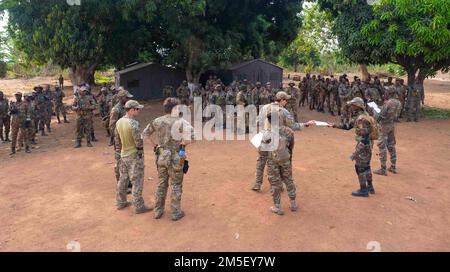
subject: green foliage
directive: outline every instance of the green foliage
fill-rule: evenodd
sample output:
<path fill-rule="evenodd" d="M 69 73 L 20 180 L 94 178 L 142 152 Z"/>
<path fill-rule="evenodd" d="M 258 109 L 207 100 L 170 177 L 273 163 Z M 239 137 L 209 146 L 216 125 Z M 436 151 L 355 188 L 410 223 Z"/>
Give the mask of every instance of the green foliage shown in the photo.
<path fill-rule="evenodd" d="M 96 72 L 94 76 L 95 78 L 95 83 L 97 84 L 101 84 L 110 83 L 114 82 L 114 74 L 109 73 L 97 72 Z"/>
<path fill-rule="evenodd" d="M 387 64 L 386 67 L 386 71 L 391 74 L 398 76 L 402 76 L 406 75 L 406 73 L 402 66 L 395 64 Z"/>
<path fill-rule="evenodd" d="M 362 32 L 367 38 L 371 45 L 378 46 L 384 42 L 389 42 L 394 50 L 390 52 L 390 57 L 395 61 L 403 66 L 407 69 L 420 69 L 424 76 L 433 76 L 437 70 L 449 71 L 450 67 L 450 0 L 382 0 L 379 4 L 374 6 L 374 15 L 377 17 L 363 26 Z M 378 39 L 381 35 L 384 39 Z"/>
<path fill-rule="evenodd" d="M 5 78 L 7 74 L 7 63 L 3 61 L 0 61 L 0 78 Z"/>
<path fill-rule="evenodd" d="M 448 109 L 443 109 L 431 107 L 422 107 L 422 111 L 421 114 L 427 118 L 432 119 L 450 119 L 450 110 Z"/>

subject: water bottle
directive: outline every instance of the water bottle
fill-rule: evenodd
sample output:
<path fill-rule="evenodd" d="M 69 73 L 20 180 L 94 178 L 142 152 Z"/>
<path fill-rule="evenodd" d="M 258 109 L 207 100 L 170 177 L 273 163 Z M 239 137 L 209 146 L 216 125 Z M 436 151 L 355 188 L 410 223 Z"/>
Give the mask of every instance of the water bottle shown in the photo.
<path fill-rule="evenodd" d="M 179 152 L 180 162 L 180 167 L 184 166 L 184 163 L 186 156 L 185 146 L 183 145 L 181 145 L 180 148 Z"/>

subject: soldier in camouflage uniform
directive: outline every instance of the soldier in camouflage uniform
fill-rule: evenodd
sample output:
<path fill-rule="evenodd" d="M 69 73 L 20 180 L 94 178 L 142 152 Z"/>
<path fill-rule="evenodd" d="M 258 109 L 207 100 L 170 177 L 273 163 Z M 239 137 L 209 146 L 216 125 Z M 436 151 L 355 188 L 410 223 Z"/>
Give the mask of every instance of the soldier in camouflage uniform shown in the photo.
<path fill-rule="evenodd" d="M 124 209 L 125 207 L 129 206 L 129 202 L 127 202 L 127 188 L 131 180 L 132 188 L 133 204 L 135 208 L 135 213 L 138 214 L 145 213 L 151 211 L 152 209 L 145 206 L 142 195 L 144 183 L 144 150 L 139 123 L 135 118 L 139 115 L 139 111 L 144 107 L 137 102 L 138 101 L 130 100 L 125 103 L 126 114 L 116 122 L 114 136 L 115 134 L 115 156 L 116 160 L 120 161 L 120 177 L 117 186 L 117 198 L 116 205 L 118 210 Z"/>
<path fill-rule="evenodd" d="M 188 87 L 188 83 L 185 79 L 176 91 L 177 97 L 180 99 L 181 103 L 187 106 L 189 106 L 189 101 L 190 91 Z"/>
<path fill-rule="evenodd" d="M 322 76 L 319 75 L 318 78 L 315 90 L 316 95 L 317 99 L 317 112 L 325 112 L 324 109 L 325 99 L 326 101 L 327 89 L 326 84 Z"/>
<path fill-rule="evenodd" d="M 10 122 L 9 107 L 9 103 L 8 99 L 4 96 L 4 93 L 0 91 L 0 140 L 3 142 L 9 142 Z M 5 136 L 3 136 L 3 128 L 4 126 Z"/>
<path fill-rule="evenodd" d="M 247 99 L 247 86 L 242 84 L 239 88 L 240 90 L 237 94 L 236 98 L 236 102 L 237 106 L 241 106 L 245 108 L 248 104 Z M 243 113 L 245 114 L 245 118 L 237 118 L 237 134 L 241 134 L 245 133 L 240 129 L 245 126 L 245 132 L 247 132 L 248 132 L 249 124 L 248 122 L 249 118 L 248 113 Z M 244 124 L 241 123 L 244 121 Z"/>
<path fill-rule="evenodd" d="M 64 92 L 59 88 L 61 87 L 56 86 L 55 89 L 53 96 L 55 107 L 55 111 L 57 119 L 59 124 L 61 123 L 60 119 L 60 115 L 61 113 L 64 119 L 64 123 L 69 123 L 69 121 L 67 119 L 66 109 L 63 100 L 65 96 Z"/>
<path fill-rule="evenodd" d="M 53 94 L 51 90 L 49 85 L 47 85 L 44 90 L 43 93 L 45 97 L 45 110 L 46 112 L 44 120 L 45 120 L 45 125 L 47 128 L 47 130 L 50 134 L 51 132 L 51 119 L 53 111 Z"/>
<path fill-rule="evenodd" d="M 92 123 L 93 113 L 96 107 L 96 104 L 92 97 L 87 95 L 87 88 L 84 86 L 82 86 L 79 91 L 79 95 L 75 98 L 72 106 L 72 110 L 76 112 L 76 139 L 75 148 L 81 148 L 81 141 L 84 135 L 87 141 L 87 147 L 92 147 L 91 140 L 91 131 L 92 131 L 91 127 Z"/>
<path fill-rule="evenodd" d="M 43 93 L 43 89 L 40 85 L 34 89 L 36 93 L 35 99 L 37 115 L 38 117 L 38 125 L 37 129 L 41 132 L 41 136 L 48 136 L 45 132 L 45 127 L 48 113 L 47 108 L 47 98 Z"/>
<path fill-rule="evenodd" d="M 339 101 L 340 99 L 341 107 L 340 111 L 341 113 L 341 122 L 344 123 L 348 123 L 350 116 L 350 112 L 348 111 L 348 107 L 347 102 L 349 101 L 351 96 L 351 92 L 347 83 L 347 82 L 344 77 L 341 77 L 338 89 Z"/>
<path fill-rule="evenodd" d="M 338 87 L 339 89 L 339 84 L 335 78 L 333 77 L 335 76 L 331 76 L 331 83 L 330 81 L 331 89 L 330 94 L 331 106 L 332 112 L 331 110 L 331 115 L 335 115 L 337 110 L 337 114 L 340 115 L 341 113 L 341 102 L 339 96 Z"/>
<path fill-rule="evenodd" d="M 290 98 L 288 94 L 284 92 L 278 92 L 276 96 L 275 102 L 264 106 L 261 110 L 259 117 L 259 122 L 264 123 L 264 128 L 262 146 L 259 152 L 261 157 L 262 153 L 265 157 L 260 158 L 267 160 L 268 172 L 268 178 L 271 185 L 271 189 L 274 205 L 271 209 L 272 212 L 282 216 L 284 212 L 281 207 L 281 198 L 282 184 L 286 185 L 287 190 L 290 201 L 290 207 L 291 211 L 297 211 L 298 207 L 296 201 L 296 189 L 292 175 L 292 156 L 294 141 L 294 135 L 293 130 L 300 130 L 314 124 L 312 120 L 306 123 L 297 123 L 289 112 L 284 108 L 287 104 Z M 257 168 L 257 179 L 253 190 L 257 191 L 261 189 L 262 176 L 264 169 L 263 160 L 258 159 Z M 270 143 L 274 132 L 279 134 L 279 144 L 273 151 L 264 147 Z M 272 125 L 273 115 L 276 115 L 279 121 L 278 126 Z M 258 181 L 258 170 L 261 178 Z"/>
<path fill-rule="evenodd" d="M 31 128 L 32 118 L 33 112 L 30 103 L 26 100 L 22 100 L 22 93 L 18 91 L 15 95 L 16 100 L 15 102 L 11 102 L 10 106 L 11 124 L 11 155 L 15 154 L 16 150 L 17 140 L 23 137 L 23 141 L 25 144 L 26 152 L 31 153 L 29 138 L 29 129 Z"/>
<path fill-rule="evenodd" d="M 110 113 L 109 120 L 109 129 L 111 133 L 111 136 L 112 140 L 110 141 L 110 145 L 114 145 L 115 147 L 115 138 L 116 124 L 118 120 L 124 116 L 125 116 L 126 112 L 125 105 L 128 100 L 134 96 L 129 93 L 129 92 L 123 89 L 117 94 L 118 99 L 118 103 L 113 107 Z M 116 159 L 115 169 L 116 181 L 119 182 L 120 176 L 120 167 L 121 161 Z M 130 181 L 128 186 L 131 188 L 131 183 Z"/>
<path fill-rule="evenodd" d="M 305 107 L 305 103 L 308 104 L 308 94 L 309 96 L 308 89 L 308 82 L 306 77 L 303 77 L 301 82 L 299 83 L 300 97 L 299 106 Z"/>
<path fill-rule="evenodd" d="M 317 97 L 316 88 L 318 83 L 316 77 L 316 75 L 313 75 L 309 81 L 309 109 L 311 110 L 315 109 L 315 108 L 317 104 Z"/>
<path fill-rule="evenodd" d="M 173 97 L 173 92 L 174 88 L 172 86 L 168 85 L 166 85 L 165 87 L 164 85 L 163 92 L 163 96 L 164 98 Z"/>
<path fill-rule="evenodd" d="M 355 151 L 351 156 L 351 160 L 355 162 L 355 168 L 360 184 L 360 189 L 351 193 L 356 197 L 368 197 L 369 193 L 374 194 L 375 192 L 372 181 L 372 174 L 370 165 L 372 154 L 372 139 L 371 141 L 372 126 L 369 120 L 371 118 L 365 110 L 365 106 L 364 102 L 361 98 L 357 97 L 347 103 L 355 114 L 354 115 L 354 119 L 348 124 L 332 125 L 332 127 L 347 130 L 355 128 L 356 136 L 356 146 Z"/>
<path fill-rule="evenodd" d="M 421 106 L 421 103 L 424 104 L 424 90 L 423 85 L 417 84 L 417 83 L 413 85 L 415 86 L 408 86 L 408 90 L 406 106 L 407 110 L 407 122 L 411 122 L 411 119 L 418 123 L 419 119 Z"/>
<path fill-rule="evenodd" d="M 148 137 L 154 146 L 158 175 L 158 185 L 155 197 L 155 219 L 160 219 L 164 213 L 165 205 L 165 201 L 167 194 L 170 178 L 172 191 L 171 198 L 171 202 L 172 220 L 176 221 L 184 217 L 185 213 L 181 208 L 181 201 L 183 186 L 184 168 L 186 156 L 185 155 L 185 147 L 194 139 L 193 128 L 187 121 L 179 117 L 177 106 L 181 102 L 177 99 L 169 98 L 164 101 L 164 109 L 165 115 L 157 118 L 148 124 L 142 134 L 142 138 Z M 173 135 L 172 130 L 180 131 L 180 135 Z"/>
<path fill-rule="evenodd" d="M 298 109 L 300 98 L 300 92 L 295 86 L 295 82 L 291 81 L 290 83 L 289 81 L 289 86 L 285 91 L 290 97 L 286 106 L 286 109 L 291 113 L 294 118 L 294 119 L 297 123 L 299 118 L 298 113 Z"/>
<path fill-rule="evenodd" d="M 263 89 L 259 95 L 259 103 L 262 107 L 263 106 L 267 104 L 270 104 L 272 101 L 272 94 L 271 90 L 266 87 L 266 88 Z M 265 85 L 270 87 L 270 83 L 268 83 Z"/>
<path fill-rule="evenodd" d="M 379 153 L 380 160 L 381 164 L 381 169 L 374 171 L 375 174 L 382 175 L 387 176 L 387 150 L 390 154 L 391 167 L 389 168 L 389 172 L 396 173 L 396 164 L 397 158 L 395 145 L 396 143 L 394 122 L 400 112 L 401 108 L 401 102 L 397 99 L 396 90 L 392 85 L 385 92 L 385 98 L 386 100 L 383 105 L 379 114 L 374 111 L 374 114 L 377 120 L 380 125 L 380 133 L 378 141 Z"/>

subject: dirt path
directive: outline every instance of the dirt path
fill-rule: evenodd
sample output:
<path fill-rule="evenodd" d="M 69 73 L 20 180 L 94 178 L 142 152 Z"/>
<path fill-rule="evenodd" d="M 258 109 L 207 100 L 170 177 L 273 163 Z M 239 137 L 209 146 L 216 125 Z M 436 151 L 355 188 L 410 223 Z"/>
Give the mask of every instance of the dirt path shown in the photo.
<path fill-rule="evenodd" d="M 324 128 L 312 128 L 296 134 L 296 144 L 293 164 L 300 208 L 298 213 L 287 212 L 283 218 L 270 213 L 271 198 L 266 177 L 262 193 L 255 193 L 250 190 L 253 182 L 256 151 L 248 141 L 212 142 L 197 142 L 187 150 L 192 169 L 185 179 L 182 205 L 188 216 L 175 224 L 167 214 L 159 221 L 152 220 L 152 214 L 134 215 L 131 209 L 115 211 L 115 180 L 113 170 L 114 156 L 111 148 L 106 145 L 107 140 L 97 121 L 97 136 L 101 141 L 92 148 L 73 149 L 73 122 L 68 125 L 53 124 L 54 132 L 49 136 L 39 140 L 39 148 L 33 150 L 33 154 L 27 155 L 21 152 L 12 158 L 8 156 L 9 146 L 0 144 L 1 175 L 0 180 L 0 205 L 3 209 L 0 215 L 0 251 L 66 251 L 66 245 L 74 239 L 80 243 L 82 251 L 368 251 L 366 247 L 369 241 L 379 241 L 382 251 L 450 251 L 450 153 L 450 120 L 428 120 L 418 123 L 399 123 L 398 128 L 398 175 L 386 177 L 375 176 L 376 195 L 367 199 L 355 199 L 349 193 L 358 186 L 353 164 L 348 158 L 354 147 L 354 133 Z M 148 204 L 152 204 L 156 183 L 156 174 L 153 155 L 147 145 L 144 197 Z M 143 113 L 141 127 L 162 110 L 158 103 L 151 103 Z M 334 121 L 330 116 L 308 111 L 301 111 L 302 120 L 312 119 Z M 282 199 L 284 208 L 288 209 L 288 199 L 285 192 Z M 374 154 L 372 168 L 379 167 L 378 157 Z M 411 195 L 417 202 L 406 199 Z"/>

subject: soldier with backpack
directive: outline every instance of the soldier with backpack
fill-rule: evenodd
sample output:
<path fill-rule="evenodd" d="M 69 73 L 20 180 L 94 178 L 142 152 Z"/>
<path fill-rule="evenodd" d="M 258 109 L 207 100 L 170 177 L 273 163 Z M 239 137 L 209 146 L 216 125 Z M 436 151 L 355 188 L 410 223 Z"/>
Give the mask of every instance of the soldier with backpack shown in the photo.
<path fill-rule="evenodd" d="M 347 103 L 354 114 L 354 118 L 348 123 L 338 125 L 334 124 L 330 124 L 330 127 L 348 130 L 355 128 L 356 138 L 357 144 L 354 152 L 351 156 L 350 159 L 355 162 L 355 168 L 360 184 L 360 189 L 356 191 L 352 192 L 352 196 L 359 197 L 367 197 L 371 194 L 375 194 L 375 191 L 372 180 L 372 175 L 370 163 L 371 163 L 372 151 L 373 143 L 379 136 L 377 124 L 374 118 L 369 115 L 365 110 L 365 105 L 363 99 L 359 97 L 356 97 Z"/>

